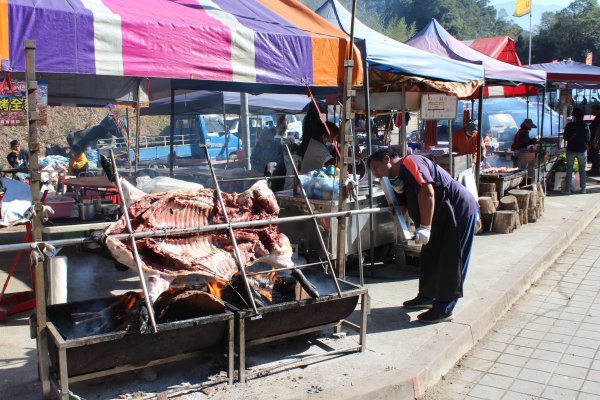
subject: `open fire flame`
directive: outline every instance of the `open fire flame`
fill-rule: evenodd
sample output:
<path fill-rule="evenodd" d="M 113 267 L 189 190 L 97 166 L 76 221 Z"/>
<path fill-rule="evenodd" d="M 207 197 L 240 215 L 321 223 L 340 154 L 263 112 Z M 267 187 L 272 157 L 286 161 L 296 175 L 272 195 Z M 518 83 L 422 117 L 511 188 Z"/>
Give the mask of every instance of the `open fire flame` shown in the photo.
<path fill-rule="evenodd" d="M 273 291 L 274 285 L 277 279 L 277 275 L 276 272 L 266 272 L 260 274 L 252 275 L 247 277 L 250 287 L 271 303 L 273 302 Z M 219 279 L 215 279 L 210 281 L 206 281 L 207 288 L 210 294 L 222 299 L 225 289 L 230 284 L 227 281 Z"/>
<path fill-rule="evenodd" d="M 223 291 L 228 285 L 228 282 L 224 280 L 218 279 L 216 279 L 212 281 L 206 281 L 206 284 L 208 289 L 211 294 L 221 299 L 222 299 Z"/>

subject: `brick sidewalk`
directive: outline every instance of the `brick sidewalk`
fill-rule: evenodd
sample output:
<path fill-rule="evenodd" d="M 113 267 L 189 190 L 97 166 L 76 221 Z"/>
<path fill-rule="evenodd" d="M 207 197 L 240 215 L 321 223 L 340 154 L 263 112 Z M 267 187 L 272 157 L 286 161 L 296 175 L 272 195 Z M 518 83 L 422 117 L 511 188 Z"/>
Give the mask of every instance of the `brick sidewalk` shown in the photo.
<path fill-rule="evenodd" d="M 596 218 L 588 228 L 527 293 L 510 309 L 493 330 L 470 351 L 441 382 L 427 392 L 425 396 L 426 400 L 467 399 L 544 399 L 577 400 L 600 399 L 600 300 L 600 218 Z"/>

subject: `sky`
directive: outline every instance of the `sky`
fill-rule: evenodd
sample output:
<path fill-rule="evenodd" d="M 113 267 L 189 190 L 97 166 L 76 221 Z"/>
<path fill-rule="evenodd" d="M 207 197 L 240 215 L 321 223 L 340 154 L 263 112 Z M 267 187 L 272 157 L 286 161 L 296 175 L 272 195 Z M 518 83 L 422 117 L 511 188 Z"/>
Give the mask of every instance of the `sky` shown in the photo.
<path fill-rule="evenodd" d="M 547 0 L 532 0 L 532 25 L 534 26 L 540 23 L 542 12 L 552 11 L 553 12 L 558 11 L 566 7 L 570 3 L 569 1 Z M 514 22 L 515 22 L 525 29 L 529 30 L 529 19 L 528 15 L 519 18 L 511 17 L 515 9 L 514 1 L 506 0 L 490 0 L 491 5 L 498 9 L 505 9 Z"/>

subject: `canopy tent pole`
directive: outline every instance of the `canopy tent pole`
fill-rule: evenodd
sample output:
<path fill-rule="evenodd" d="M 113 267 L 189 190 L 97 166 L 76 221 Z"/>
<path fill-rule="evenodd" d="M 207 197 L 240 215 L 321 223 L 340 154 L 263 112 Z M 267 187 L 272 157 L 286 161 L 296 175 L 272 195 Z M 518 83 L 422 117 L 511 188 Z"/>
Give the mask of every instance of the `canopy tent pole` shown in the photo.
<path fill-rule="evenodd" d="M 174 138 L 175 132 L 175 89 L 171 87 L 171 103 L 170 105 L 171 109 L 170 116 L 170 136 L 169 169 L 169 176 L 173 179 L 173 172 L 175 160 Z"/>
<path fill-rule="evenodd" d="M 250 125 L 249 121 L 248 100 L 248 93 L 240 93 L 240 120 L 243 134 L 242 145 L 243 143 L 244 166 L 249 172 L 251 168 L 251 163 L 250 158 L 251 154 L 251 144 Z"/>
<path fill-rule="evenodd" d="M 351 127 L 353 115 L 352 112 L 352 99 L 354 96 L 354 92 L 352 88 L 354 44 L 354 32 L 356 8 L 356 0 L 353 0 L 352 5 L 351 28 L 349 46 L 348 58 L 344 60 L 344 67 L 345 73 L 343 87 L 343 103 L 341 116 L 339 161 L 338 165 L 340 169 L 339 186 L 338 211 L 344 211 L 347 197 L 346 182 L 348 175 L 348 166 L 352 164 L 352 160 L 349 156 L 349 145 L 354 144 L 354 137 Z M 346 257 L 347 223 L 346 219 L 342 219 L 338 221 L 336 258 L 337 274 L 341 279 L 345 278 Z"/>
<path fill-rule="evenodd" d="M 526 118 L 530 118 L 529 112 L 530 104 L 529 88 L 527 84 L 526 86 L 526 91 L 527 95 L 526 100 Z"/>
<path fill-rule="evenodd" d="M 479 88 L 478 111 L 478 120 L 477 127 L 478 131 L 477 146 L 476 167 L 475 171 L 476 177 L 476 182 L 477 188 L 479 191 L 479 186 L 481 171 L 481 166 L 482 152 L 481 148 L 482 142 L 482 115 L 483 105 L 484 87 L 483 85 Z"/>
<path fill-rule="evenodd" d="M 33 242 L 38 242 L 42 240 L 42 223 L 43 207 L 40 201 L 41 174 L 38 170 L 39 166 L 38 162 L 40 149 L 38 130 L 39 115 L 37 111 L 37 92 L 38 88 L 35 69 L 35 61 L 36 41 L 24 40 L 26 67 L 26 73 L 28 124 L 30 159 L 29 157 L 30 188 L 34 213 L 31 220 Z M 49 398 L 51 390 L 49 378 L 49 364 L 47 335 L 45 270 L 43 261 L 37 256 L 34 263 L 35 274 L 36 324 L 36 336 L 39 379 L 42 383 L 42 391 L 45 398 Z"/>
<path fill-rule="evenodd" d="M 227 124 L 226 115 L 226 106 L 225 101 L 224 92 L 221 92 L 222 97 L 223 115 L 223 120 L 225 139 L 225 146 L 226 168 L 230 167 L 229 166 L 229 148 L 230 132 Z"/>
<path fill-rule="evenodd" d="M 134 153 L 135 160 L 135 164 L 134 169 L 136 173 L 138 171 L 139 159 L 140 150 L 139 152 L 140 133 L 141 131 L 140 124 L 140 116 L 141 104 L 140 100 L 141 96 L 141 89 L 142 81 L 140 78 L 138 85 L 137 97 L 136 106 L 136 131 L 135 138 L 136 136 L 135 145 L 135 155 Z"/>
<path fill-rule="evenodd" d="M 402 156 L 407 156 L 407 143 L 406 126 L 405 115 L 407 111 L 406 108 L 406 87 L 403 83 L 401 90 L 401 102 L 402 110 L 401 108 L 402 116 L 402 123 L 400 135 L 400 143 L 402 146 Z"/>
<path fill-rule="evenodd" d="M 131 175 L 133 166 L 131 155 L 131 142 L 129 139 L 127 142 L 127 156 L 129 167 L 129 175 Z M 125 110 L 125 115 L 127 127 L 128 131 L 131 125 L 130 123 L 129 108 L 128 106 Z"/>
<path fill-rule="evenodd" d="M 451 176 L 454 177 L 453 154 L 452 147 L 453 141 L 452 143 L 453 136 L 451 130 L 451 121 L 449 118 L 448 122 L 449 148 L 449 171 Z"/>
<path fill-rule="evenodd" d="M 538 177 L 537 182 L 541 181 L 541 175 L 542 173 L 541 169 L 543 153 L 542 140 L 543 136 L 544 122 L 545 104 L 546 96 L 546 86 L 544 86 L 543 90 L 542 101 L 541 123 L 539 123 L 538 132 L 538 173 Z M 552 125 L 552 118 L 552 114 L 550 114 L 550 125 Z"/>
<path fill-rule="evenodd" d="M 371 124 L 370 101 L 370 91 L 369 68 L 369 63 L 367 62 L 365 56 L 364 67 L 365 95 L 366 117 L 367 143 L 368 150 L 367 153 L 370 156 L 372 152 L 372 129 Z M 369 214 L 369 231 L 370 255 L 371 267 L 373 268 L 375 264 L 374 245 L 375 241 L 374 236 L 375 235 L 374 220 L 373 216 Z M 374 204 L 373 195 L 373 176 L 370 169 L 366 168 L 366 172 L 368 177 L 369 207 L 373 208 Z M 366 42 L 365 47 L 366 49 Z"/>

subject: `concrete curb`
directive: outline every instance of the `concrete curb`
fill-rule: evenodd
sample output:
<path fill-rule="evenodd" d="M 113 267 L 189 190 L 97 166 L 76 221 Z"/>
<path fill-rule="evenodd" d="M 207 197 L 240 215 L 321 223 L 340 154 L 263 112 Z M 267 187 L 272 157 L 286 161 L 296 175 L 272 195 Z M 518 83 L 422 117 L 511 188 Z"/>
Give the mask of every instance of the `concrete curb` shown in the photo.
<path fill-rule="evenodd" d="M 480 298 L 471 302 L 468 306 L 460 311 L 452 323 L 442 324 L 434 337 L 413 353 L 420 355 L 418 359 L 413 360 L 400 371 L 396 370 L 369 376 L 350 382 L 349 386 L 336 388 L 334 393 L 326 391 L 310 398 L 317 399 L 391 399 L 403 400 L 420 397 L 457 363 L 479 340 L 487 334 L 497 321 L 546 270 L 575 240 L 597 216 L 600 212 L 600 203 L 594 197 L 564 223 L 565 229 L 549 239 L 548 245 L 544 249 L 536 248 L 524 255 L 510 272 L 506 274 Z"/>

